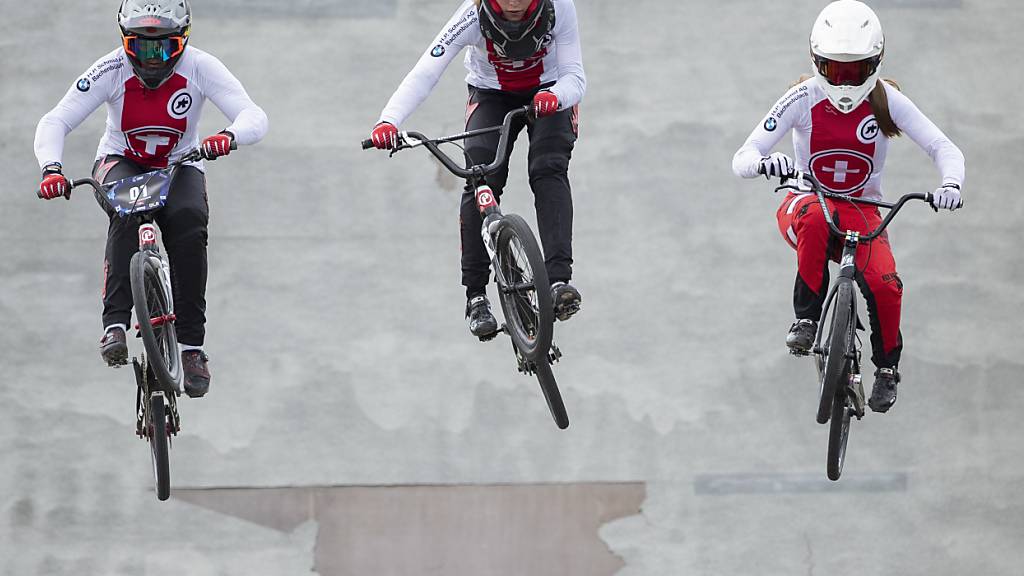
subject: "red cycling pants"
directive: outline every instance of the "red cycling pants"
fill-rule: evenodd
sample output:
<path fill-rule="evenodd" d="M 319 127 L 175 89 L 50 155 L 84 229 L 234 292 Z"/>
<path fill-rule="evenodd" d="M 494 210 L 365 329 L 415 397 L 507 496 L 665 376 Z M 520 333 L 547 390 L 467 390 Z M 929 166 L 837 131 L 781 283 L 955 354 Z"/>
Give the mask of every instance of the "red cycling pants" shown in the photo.
<path fill-rule="evenodd" d="M 816 195 L 790 193 L 779 208 L 777 218 L 780 231 L 785 239 L 797 251 L 798 271 L 794 293 L 794 307 L 797 318 L 819 320 L 829 284 L 828 260 L 838 262 L 842 252 L 843 240 L 831 234 Z M 902 283 L 897 273 L 887 234 L 883 233 L 877 240 L 860 245 L 856 256 L 857 280 L 867 304 L 872 334 L 872 362 L 879 367 L 897 367 L 902 349 L 900 326 Z M 878 208 L 847 202 L 826 200 L 835 222 L 842 231 L 849 229 L 865 233 L 873 231 L 882 222 Z"/>

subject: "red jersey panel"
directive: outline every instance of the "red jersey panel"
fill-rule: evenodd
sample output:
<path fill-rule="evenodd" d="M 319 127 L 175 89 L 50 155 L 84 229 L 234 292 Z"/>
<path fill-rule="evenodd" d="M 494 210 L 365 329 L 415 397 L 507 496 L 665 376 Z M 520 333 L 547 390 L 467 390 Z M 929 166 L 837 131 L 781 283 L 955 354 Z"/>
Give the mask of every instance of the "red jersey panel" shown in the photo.
<path fill-rule="evenodd" d="M 186 78 L 176 73 L 156 90 L 146 89 L 139 79 L 134 75 L 125 82 L 124 104 L 121 119 L 121 131 L 125 137 L 124 156 L 138 163 L 152 168 L 162 168 L 168 166 L 168 157 L 188 130 L 188 115 L 193 103 Z"/>

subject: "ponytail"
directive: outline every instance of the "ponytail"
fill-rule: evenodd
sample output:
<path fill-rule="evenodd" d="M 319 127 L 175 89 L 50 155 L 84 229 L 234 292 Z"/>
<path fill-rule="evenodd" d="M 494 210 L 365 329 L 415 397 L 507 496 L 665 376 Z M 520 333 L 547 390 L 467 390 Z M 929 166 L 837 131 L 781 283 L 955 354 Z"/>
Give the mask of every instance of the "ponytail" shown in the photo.
<path fill-rule="evenodd" d="M 808 74 L 804 73 L 796 81 L 789 86 L 789 90 L 793 88 L 812 78 L 812 74 Z"/>
<path fill-rule="evenodd" d="M 872 110 L 878 124 L 879 128 L 886 137 L 893 138 L 901 136 L 902 132 L 893 120 L 890 113 L 886 91 L 883 81 L 889 84 L 897 90 L 902 90 L 897 82 L 891 79 L 880 79 L 876 81 L 876 85 L 868 97 Z"/>

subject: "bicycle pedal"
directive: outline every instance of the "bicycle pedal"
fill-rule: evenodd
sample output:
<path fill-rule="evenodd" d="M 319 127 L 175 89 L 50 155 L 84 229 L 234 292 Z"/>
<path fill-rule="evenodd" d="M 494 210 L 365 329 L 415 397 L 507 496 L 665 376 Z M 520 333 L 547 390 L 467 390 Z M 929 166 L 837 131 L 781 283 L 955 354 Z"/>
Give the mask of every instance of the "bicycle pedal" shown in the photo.
<path fill-rule="evenodd" d="M 553 365 L 558 362 L 562 355 L 562 354 L 559 348 L 553 344 L 552 344 L 551 348 L 548 353 L 548 362 Z"/>
<path fill-rule="evenodd" d="M 517 359 L 517 368 L 518 372 L 522 374 L 527 376 L 532 375 L 535 371 L 535 365 L 533 365 L 524 359 Z"/>
<path fill-rule="evenodd" d="M 810 351 L 798 350 L 799 349 L 789 348 L 789 354 L 798 357 L 805 357 L 810 356 Z"/>
<path fill-rule="evenodd" d="M 488 342 L 495 339 L 501 332 L 500 330 L 488 335 L 484 335 L 478 336 L 479 342 Z"/>
<path fill-rule="evenodd" d="M 581 308 L 578 304 L 574 306 L 556 306 L 555 315 L 557 320 L 562 321 L 567 321 L 581 310 Z"/>

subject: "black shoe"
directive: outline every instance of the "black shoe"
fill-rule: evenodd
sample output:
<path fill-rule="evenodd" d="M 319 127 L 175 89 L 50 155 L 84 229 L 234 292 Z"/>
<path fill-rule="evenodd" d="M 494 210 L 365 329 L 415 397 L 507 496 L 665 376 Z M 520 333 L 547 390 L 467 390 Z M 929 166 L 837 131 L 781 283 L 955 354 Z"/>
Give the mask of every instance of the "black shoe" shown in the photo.
<path fill-rule="evenodd" d="M 210 373 L 207 365 L 209 358 L 202 350 L 187 350 L 182 353 L 182 362 L 184 373 L 184 390 L 187 395 L 192 398 L 199 398 L 204 396 L 208 392 L 210 383 Z"/>
<path fill-rule="evenodd" d="M 115 367 L 126 365 L 128 358 L 128 350 L 125 330 L 119 327 L 113 327 L 106 331 L 101 339 L 100 346 L 101 356 L 108 366 Z"/>
<path fill-rule="evenodd" d="M 485 295 L 479 295 L 468 298 L 466 306 L 466 315 L 471 333 L 482 341 L 486 341 L 495 337 L 498 332 L 498 323 L 491 311 L 489 301 Z"/>
<path fill-rule="evenodd" d="M 817 322 L 809 319 L 799 319 L 792 325 L 786 338 L 786 342 L 791 354 L 803 356 L 809 354 L 812 348 L 817 330 Z"/>
<path fill-rule="evenodd" d="M 581 296 L 577 289 L 570 284 L 563 282 L 557 282 L 552 285 L 552 298 L 554 305 L 554 309 L 555 317 L 561 321 L 565 321 L 569 319 L 581 309 Z"/>
<path fill-rule="evenodd" d="M 868 402 L 869 407 L 876 412 L 883 413 L 888 411 L 894 404 L 897 398 L 897 386 L 900 381 L 899 373 L 894 368 L 879 368 L 875 373 L 875 380 L 871 396 Z"/>

